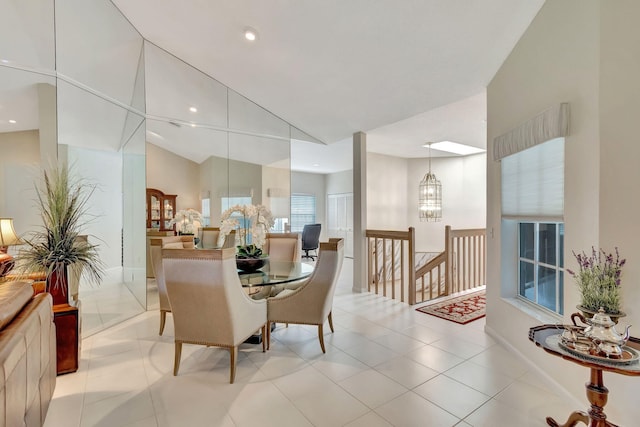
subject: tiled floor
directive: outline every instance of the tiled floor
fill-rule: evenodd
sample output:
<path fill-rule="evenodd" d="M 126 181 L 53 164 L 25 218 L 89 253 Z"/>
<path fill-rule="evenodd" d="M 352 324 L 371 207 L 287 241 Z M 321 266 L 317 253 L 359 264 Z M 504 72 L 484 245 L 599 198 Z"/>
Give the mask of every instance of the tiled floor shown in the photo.
<path fill-rule="evenodd" d="M 228 384 L 229 358 L 226 350 L 192 345 L 184 345 L 180 373 L 173 378 L 173 325 L 169 314 L 164 336 L 157 336 L 159 313 L 149 311 L 83 340 L 81 369 L 76 373 L 58 377 L 55 394 L 45 423 L 46 427 L 94 426 L 115 427 L 180 426 L 442 426 L 545 426 L 545 415 L 564 420 L 573 409 L 571 404 L 555 394 L 525 365 L 484 333 L 484 319 L 462 326 L 417 312 L 412 307 L 369 294 L 351 293 L 352 261 L 346 259 L 334 303 L 333 317 L 336 330 L 333 335 L 326 327 L 327 354 L 321 354 L 315 327 L 278 325 L 272 336 L 271 350 L 262 354 L 259 346 L 243 345 L 240 351 L 236 383 Z"/>

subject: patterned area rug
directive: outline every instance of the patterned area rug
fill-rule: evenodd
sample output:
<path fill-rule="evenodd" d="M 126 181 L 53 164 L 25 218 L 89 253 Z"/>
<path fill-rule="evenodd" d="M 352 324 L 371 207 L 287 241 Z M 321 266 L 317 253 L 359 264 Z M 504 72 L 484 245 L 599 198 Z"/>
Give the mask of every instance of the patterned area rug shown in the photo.
<path fill-rule="evenodd" d="M 444 300 L 440 302 L 421 307 L 415 310 L 438 317 L 461 324 L 465 324 L 483 317 L 486 315 L 486 297 L 485 290 L 481 290 L 476 292 Z"/>

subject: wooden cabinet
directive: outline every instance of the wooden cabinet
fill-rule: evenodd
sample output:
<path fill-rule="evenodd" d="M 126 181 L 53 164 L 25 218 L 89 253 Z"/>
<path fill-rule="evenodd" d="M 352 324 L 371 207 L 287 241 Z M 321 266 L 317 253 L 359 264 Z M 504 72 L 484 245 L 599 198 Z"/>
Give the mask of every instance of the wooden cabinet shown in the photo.
<path fill-rule="evenodd" d="M 155 229 L 161 231 L 166 231 L 170 230 L 175 231 L 175 225 L 169 225 L 169 223 L 175 214 L 176 202 L 176 195 L 168 195 L 159 190 L 148 188 L 146 191 L 146 203 L 147 229 Z"/>

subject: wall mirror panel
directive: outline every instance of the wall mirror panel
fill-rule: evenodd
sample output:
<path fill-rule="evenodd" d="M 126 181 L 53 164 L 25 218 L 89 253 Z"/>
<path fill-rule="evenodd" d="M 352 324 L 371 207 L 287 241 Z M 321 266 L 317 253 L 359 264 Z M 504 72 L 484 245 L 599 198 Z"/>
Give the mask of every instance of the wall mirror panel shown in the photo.
<path fill-rule="evenodd" d="M 65 0 L 56 2 L 56 65 L 58 74 L 67 77 L 111 98 L 144 111 L 144 105 L 135 105 L 134 101 L 141 101 L 134 94 L 142 60 L 143 39 L 137 31 L 110 1 Z"/>
<path fill-rule="evenodd" d="M 100 257 L 106 268 L 106 275 L 100 286 L 92 286 L 81 280 L 79 296 L 83 305 L 83 335 L 86 336 L 141 312 L 146 308 L 146 285 L 141 272 L 145 255 L 144 238 L 138 243 L 139 234 L 133 233 L 136 213 L 143 219 L 144 187 L 132 181 L 145 169 L 140 147 L 144 145 L 144 117 L 59 79 L 58 86 L 58 158 L 68 163 L 73 174 L 96 187 L 91 197 L 88 212 L 93 221 L 86 225 L 84 231 L 94 243 L 99 244 Z M 123 241 L 125 229 L 128 231 L 125 246 Z M 131 292 L 123 292 L 123 285 Z"/>
<path fill-rule="evenodd" d="M 145 66 L 147 87 L 146 94 L 146 110 L 149 117 L 158 118 L 174 121 L 203 124 L 223 128 L 227 126 L 227 87 L 151 43 L 145 41 Z"/>
<path fill-rule="evenodd" d="M 18 235 L 23 235 L 41 222 L 38 211 L 34 209 L 36 196 L 34 184 L 41 177 L 41 165 L 48 165 L 56 160 L 56 78 L 46 75 L 0 66 L 0 216 L 14 218 L 14 226 Z M 15 255 L 19 246 L 8 249 Z"/>
<path fill-rule="evenodd" d="M 0 147 L 4 150 L 0 163 L 0 215 L 15 217 L 18 231 L 25 234 L 41 221 L 32 208 L 33 182 L 40 174 L 42 168 L 59 158 L 71 165 L 73 174 L 98 185 L 90 206 L 94 219 L 84 231 L 99 240 L 102 258 L 109 274 L 101 286 L 91 287 L 80 280 L 80 298 L 83 302 L 83 335 L 87 336 L 152 306 L 146 281 L 145 192 L 150 174 L 164 180 L 162 185 L 175 187 L 176 209 L 195 208 L 207 213 L 207 224 L 218 226 L 222 211 L 238 197 L 249 196 L 250 203 L 262 203 L 268 206 L 279 220 L 278 227 L 283 230 L 289 220 L 291 184 L 291 141 L 318 141 L 209 76 L 145 40 L 109 0 L 7 0 L 0 3 Z M 166 157 L 161 161 L 149 161 L 149 151 Z"/>
<path fill-rule="evenodd" d="M 54 10 L 53 1 L 33 0 L 5 0 L 0 3 L 0 64 L 27 67 L 42 70 L 53 70 L 55 66 Z"/>

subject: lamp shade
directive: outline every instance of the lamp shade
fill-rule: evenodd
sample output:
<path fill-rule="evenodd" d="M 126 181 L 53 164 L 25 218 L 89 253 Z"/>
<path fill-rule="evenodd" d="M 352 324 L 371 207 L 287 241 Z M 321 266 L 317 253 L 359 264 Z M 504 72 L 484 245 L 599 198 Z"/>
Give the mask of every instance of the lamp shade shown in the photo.
<path fill-rule="evenodd" d="M 14 245 L 21 244 L 20 240 L 17 236 L 13 224 L 13 218 L 0 218 L 0 247 L 4 247 Z"/>

